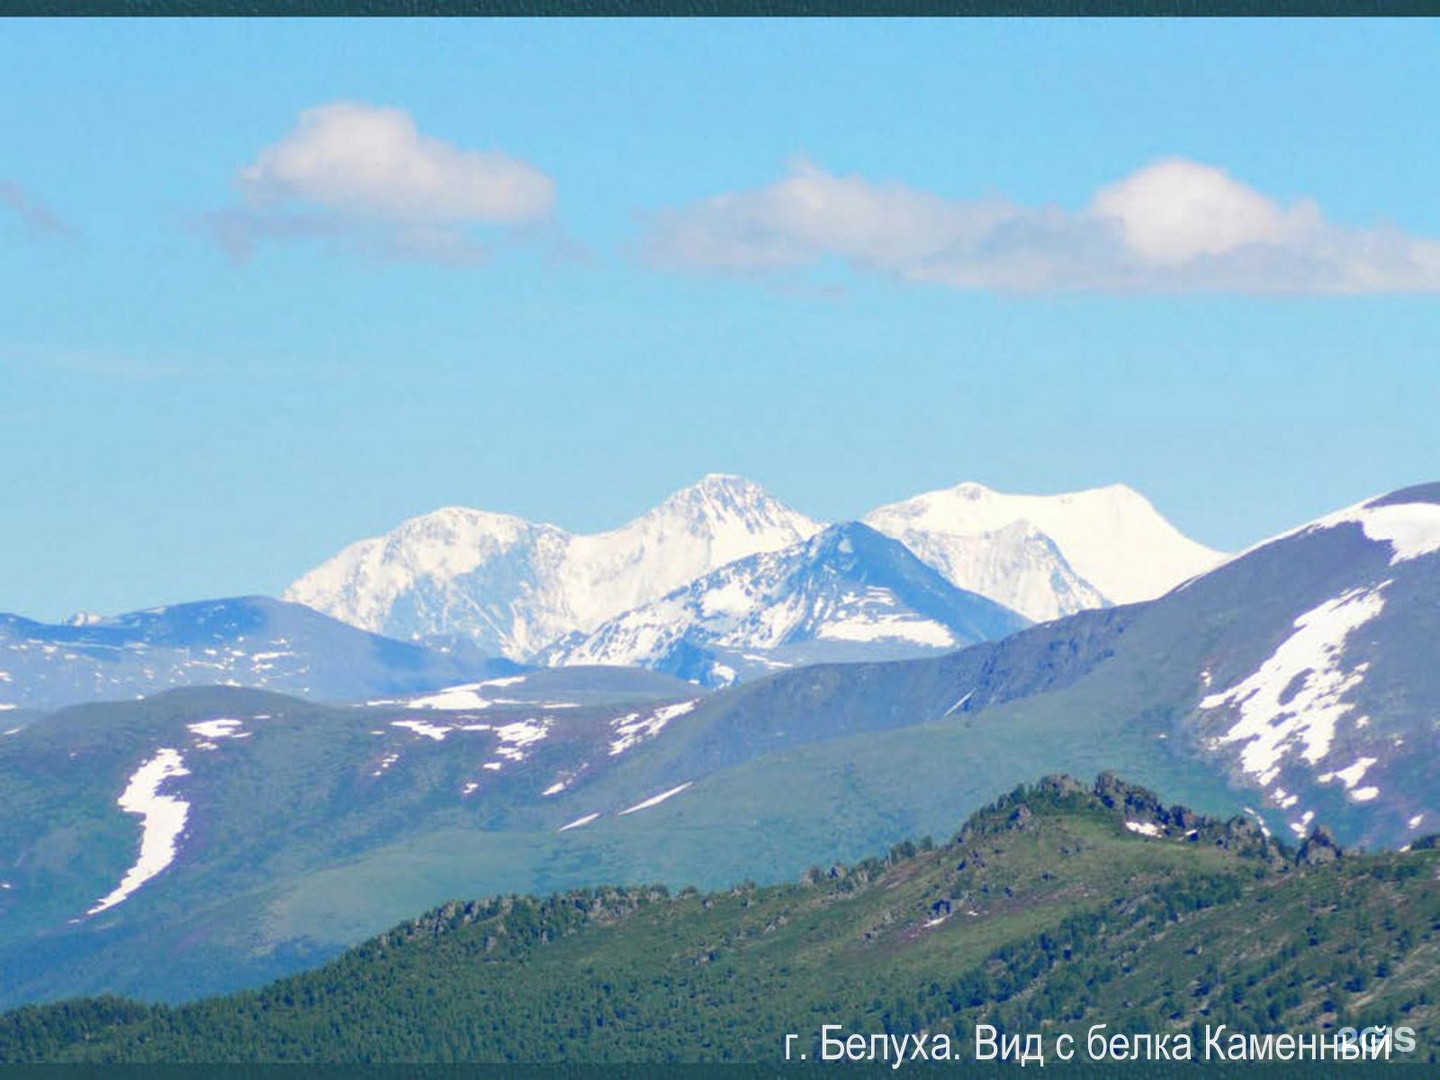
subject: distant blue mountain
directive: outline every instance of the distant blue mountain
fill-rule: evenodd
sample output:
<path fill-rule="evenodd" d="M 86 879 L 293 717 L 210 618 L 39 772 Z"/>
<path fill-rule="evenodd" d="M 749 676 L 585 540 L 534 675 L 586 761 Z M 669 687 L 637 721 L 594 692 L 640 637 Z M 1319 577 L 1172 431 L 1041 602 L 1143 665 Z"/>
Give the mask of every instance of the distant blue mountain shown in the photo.
<path fill-rule="evenodd" d="M 323 700 L 359 700 L 378 695 L 418 691 L 521 670 L 510 661 L 487 657 L 468 644 L 459 643 L 444 649 L 394 640 L 354 628 L 303 606 L 262 597 L 245 597 L 186 603 L 100 619 L 80 617 L 68 624 L 49 624 L 0 613 L 0 707 L 46 709 L 82 702 L 131 698 L 179 686 L 224 685 L 267 689 Z"/>

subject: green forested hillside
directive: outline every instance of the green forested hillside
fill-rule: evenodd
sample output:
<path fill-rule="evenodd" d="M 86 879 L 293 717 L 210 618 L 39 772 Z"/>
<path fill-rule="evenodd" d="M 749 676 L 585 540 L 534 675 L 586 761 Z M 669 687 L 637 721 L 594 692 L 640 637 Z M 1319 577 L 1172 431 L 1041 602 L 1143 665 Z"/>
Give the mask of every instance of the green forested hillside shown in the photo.
<path fill-rule="evenodd" d="M 1440 959 L 1440 850 L 1343 856 L 1321 835 L 1294 852 L 1280 849 L 1244 818 L 1220 823 L 1172 806 L 1106 775 L 1091 786 L 1056 777 L 1016 791 L 979 813 L 949 842 L 904 844 L 855 866 L 815 867 L 797 884 L 672 895 L 660 888 L 588 889 L 540 899 L 516 896 L 446 905 L 374 939 L 323 968 L 252 991 L 173 1008 L 97 999 L 22 1009 L 0 1017 L 0 1060 L 313 1061 L 773 1060 L 783 1056 L 787 1033 L 814 1060 L 824 1024 L 862 1033 L 951 1033 L 968 1048 L 977 1022 L 1026 1033 L 1109 1023 L 1111 1031 L 1181 1032 L 1223 1022 L 1243 1031 L 1311 1031 L 1372 1024 L 1408 1025 L 1418 1032 L 1415 1060 L 1434 1060 L 1440 1027 L 1433 976 Z"/>

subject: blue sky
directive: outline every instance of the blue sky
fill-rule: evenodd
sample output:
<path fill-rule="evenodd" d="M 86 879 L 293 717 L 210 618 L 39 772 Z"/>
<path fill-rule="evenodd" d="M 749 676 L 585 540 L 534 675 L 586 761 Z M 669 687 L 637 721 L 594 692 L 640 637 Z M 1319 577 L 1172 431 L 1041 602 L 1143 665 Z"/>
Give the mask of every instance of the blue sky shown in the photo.
<path fill-rule="evenodd" d="M 444 504 L 483 506 L 586 531 L 618 525 L 708 471 L 742 472 L 810 515 L 832 521 L 963 479 L 1023 493 L 1129 482 L 1196 540 L 1234 549 L 1368 494 L 1439 476 L 1440 208 L 1433 123 L 1440 28 L 1428 21 L 601 21 L 7 21 L 0 36 L 0 296 L 1 609 L 44 618 L 281 588 L 347 543 Z"/>

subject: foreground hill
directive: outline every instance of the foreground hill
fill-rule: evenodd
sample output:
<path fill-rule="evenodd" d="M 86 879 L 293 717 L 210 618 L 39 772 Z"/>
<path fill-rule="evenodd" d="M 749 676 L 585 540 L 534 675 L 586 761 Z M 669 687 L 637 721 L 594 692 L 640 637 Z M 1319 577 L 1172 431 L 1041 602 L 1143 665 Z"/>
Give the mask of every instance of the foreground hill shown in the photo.
<path fill-rule="evenodd" d="M 101 999 L 22 1009 L 0 1018 L 0 1061 L 495 1061 L 776 1060 L 789 1033 L 814 1061 L 823 1024 L 839 1024 L 846 1032 L 949 1035 L 959 1058 L 972 1056 L 974 1025 L 987 1022 L 1007 1031 L 1083 1032 L 1093 1022 L 1115 1031 L 1198 1036 L 1207 1023 L 1247 1032 L 1308 1032 L 1381 1024 L 1415 1029 L 1415 1060 L 1434 1060 L 1440 1021 L 1432 977 L 1440 945 L 1440 852 L 1429 844 L 1408 853 L 1344 855 L 1322 834 L 1293 852 L 1281 849 L 1244 817 L 1223 822 L 1162 804 L 1151 794 L 1104 774 L 1092 788 L 1059 776 L 1016 791 L 979 812 L 949 844 L 907 843 L 853 866 L 815 867 L 798 884 L 672 895 L 660 887 L 584 889 L 541 899 L 513 896 L 444 906 L 381 935 L 324 967 L 262 989 L 169 1009 Z"/>

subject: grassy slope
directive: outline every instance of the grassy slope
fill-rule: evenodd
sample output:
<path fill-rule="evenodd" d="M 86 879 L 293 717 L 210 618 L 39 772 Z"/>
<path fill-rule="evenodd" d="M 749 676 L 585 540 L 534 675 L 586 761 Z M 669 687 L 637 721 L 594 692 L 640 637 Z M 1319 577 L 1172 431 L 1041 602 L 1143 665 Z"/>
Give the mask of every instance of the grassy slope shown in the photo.
<path fill-rule="evenodd" d="M 1186 1030 L 1192 1023 L 1230 1023 L 1246 1030 L 1311 1030 L 1316 1024 L 1407 1023 L 1421 1031 L 1421 1056 L 1433 1049 L 1440 1022 L 1429 986 L 1440 946 L 1440 851 L 1348 857 L 1327 865 L 1295 866 L 1242 824 L 1186 823 L 1169 838 L 1148 839 L 1125 830 L 1124 819 L 1164 814 L 1142 795 L 1114 788 L 1132 807 L 1109 807 L 1089 790 L 1052 785 L 1012 795 L 978 815 L 954 842 L 931 850 L 910 845 L 809 883 L 668 896 L 660 889 L 590 890 L 539 900 L 514 898 L 446 907 L 381 936 L 317 971 L 250 992 L 169 1009 L 90 1002 L 18 1011 L 0 1020 L 0 1059 L 267 1060 L 763 1060 L 778 1057 L 787 1031 L 810 1043 L 824 1023 L 864 1032 L 950 1031 L 966 1041 L 972 1024 L 991 1021 L 1010 1031 L 1107 1021 L 1113 1030 Z"/>
<path fill-rule="evenodd" d="M 617 818 L 612 812 L 643 795 L 697 778 L 684 758 L 681 731 L 674 751 L 657 744 L 655 754 L 682 758 L 670 769 L 640 755 L 555 808 L 561 812 L 540 831 L 501 834 L 460 827 L 429 830 L 308 876 L 269 900 L 268 923 L 273 939 L 353 940 L 388 926 L 396 910 L 420 908 L 442 895 L 476 895 L 492 891 L 547 893 L 601 880 L 715 888 L 737 880 L 792 880 L 814 860 L 855 860 L 913 836 L 945 833 L 1000 792 L 1044 773 L 1114 770 L 1208 813 L 1227 815 L 1238 809 L 1236 796 L 1214 774 L 1170 751 L 1165 723 L 1137 714 L 1132 703 L 1109 700 L 1112 689 L 1100 686 L 1092 703 L 1083 684 L 1069 695 L 1043 694 L 971 716 L 965 715 L 768 753 L 698 780 L 682 795 L 643 813 Z M 556 825 L 594 811 L 609 813 L 586 827 L 557 835 Z M 1097 732 L 1094 715 L 1126 717 Z"/>

